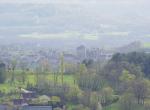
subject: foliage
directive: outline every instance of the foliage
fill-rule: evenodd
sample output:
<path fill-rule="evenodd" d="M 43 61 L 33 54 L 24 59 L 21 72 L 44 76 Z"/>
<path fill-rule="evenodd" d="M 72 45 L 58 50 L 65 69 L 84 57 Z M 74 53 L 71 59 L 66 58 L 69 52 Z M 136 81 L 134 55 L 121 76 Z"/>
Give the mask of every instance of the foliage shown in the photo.
<path fill-rule="evenodd" d="M 31 104 L 49 104 L 47 103 L 51 100 L 50 99 L 48 96 L 42 95 L 44 96 L 39 96 L 39 97 L 31 100 L 30 103 Z"/>
<path fill-rule="evenodd" d="M 129 93 L 125 93 L 121 98 L 120 103 L 120 109 L 123 110 L 136 110 L 136 105 L 134 95 Z"/>
<path fill-rule="evenodd" d="M 90 95 L 90 108 L 92 108 L 92 110 L 96 110 L 99 102 L 99 97 L 97 93 L 96 92 L 92 92 Z"/>
<path fill-rule="evenodd" d="M 137 77 L 133 74 L 130 74 L 129 71 L 125 70 L 122 72 L 122 74 L 119 79 L 122 81 L 128 82 L 132 81 Z"/>
<path fill-rule="evenodd" d="M 60 97 L 56 96 L 52 96 L 51 99 L 51 101 L 58 102 L 60 102 L 61 101 Z"/>
<path fill-rule="evenodd" d="M 144 104 L 145 103 L 145 99 L 148 95 L 149 96 L 150 91 L 149 90 L 150 85 L 150 81 L 149 81 L 145 79 L 138 79 L 134 81 L 132 86 L 133 90 L 133 92 L 135 96 L 137 99 L 137 103 L 140 104 Z"/>
<path fill-rule="evenodd" d="M 105 87 L 105 89 L 104 87 L 100 93 L 100 99 L 102 106 L 106 106 L 112 104 L 115 99 L 114 95 L 113 95 L 114 93 L 113 89 L 110 87 Z"/>
<path fill-rule="evenodd" d="M 90 110 L 90 108 L 83 106 L 85 105 L 79 104 L 81 105 L 77 105 L 72 108 L 72 110 Z"/>
<path fill-rule="evenodd" d="M 6 69 L 5 71 L 6 67 L 5 69 L 5 64 L 1 63 L 0 66 L 0 83 L 4 83 L 6 79 Z"/>
<path fill-rule="evenodd" d="M 72 86 L 71 88 L 70 86 L 68 93 L 66 95 L 67 100 L 70 102 L 74 103 L 75 104 L 79 103 L 79 97 L 82 93 L 82 91 L 76 86 Z"/>
<path fill-rule="evenodd" d="M 79 86 L 82 90 L 97 91 L 101 88 L 102 88 L 103 84 L 103 80 L 101 79 L 100 78 L 98 75 L 90 74 L 82 74 L 84 75 L 80 75 L 77 80 L 77 82 Z"/>
<path fill-rule="evenodd" d="M 73 75 L 77 73 L 78 71 L 78 70 L 77 66 L 78 68 L 77 64 L 71 63 L 65 63 L 65 73 L 63 74 L 69 75 Z"/>
<path fill-rule="evenodd" d="M 115 54 L 111 60 L 112 61 L 116 62 L 120 62 L 125 61 L 131 64 L 133 64 L 140 67 L 141 68 L 143 73 L 147 76 L 149 76 L 150 72 L 150 67 L 149 69 L 150 61 L 150 55 L 145 53 L 135 52 L 130 52 L 132 53 L 125 54 L 121 54 L 119 53 Z"/>

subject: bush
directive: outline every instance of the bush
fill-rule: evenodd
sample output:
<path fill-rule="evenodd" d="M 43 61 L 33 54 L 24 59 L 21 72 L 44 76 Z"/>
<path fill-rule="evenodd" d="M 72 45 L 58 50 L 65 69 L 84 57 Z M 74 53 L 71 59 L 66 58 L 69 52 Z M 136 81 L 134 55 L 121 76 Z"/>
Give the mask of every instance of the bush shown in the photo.
<path fill-rule="evenodd" d="M 73 104 L 78 104 L 79 101 L 78 96 L 82 93 L 80 89 L 76 86 L 72 86 L 74 87 L 70 87 L 68 93 L 66 95 L 67 100 L 70 102 L 75 103 Z"/>
<path fill-rule="evenodd" d="M 103 80 L 98 77 L 100 76 L 93 74 L 84 74 L 80 75 L 77 79 L 77 82 L 80 88 L 85 91 L 89 90 L 92 91 L 96 91 L 100 90 L 100 87 L 101 89 L 104 84 Z"/>
<path fill-rule="evenodd" d="M 6 64 L 0 63 L 0 83 L 4 83 L 6 79 L 6 69 L 5 65 Z"/>
<path fill-rule="evenodd" d="M 120 109 L 123 110 L 137 110 L 136 106 L 137 108 L 137 106 L 135 102 L 135 98 L 133 94 L 127 93 L 126 93 L 121 97 L 120 104 Z"/>
<path fill-rule="evenodd" d="M 74 110 L 90 110 L 90 108 L 86 107 L 81 104 L 76 106 L 75 106 L 71 109 Z"/>
<path fill-rule="evenodd" d="M 116 99 L 117 101 L 116 97 L 113 96 L 113 89 L 110 87 L 106 87 L 102 89 L 101 94 L 101 98 L 100 96 L 102 106 L 106 106 L 112 104 Z"/>
<path fill-rule="evenodd" d="M 60 103 L 61 101 L 60 97 L 56 96 L 52 96 L 51 99 L 52 102 L 56 103 Z"/>

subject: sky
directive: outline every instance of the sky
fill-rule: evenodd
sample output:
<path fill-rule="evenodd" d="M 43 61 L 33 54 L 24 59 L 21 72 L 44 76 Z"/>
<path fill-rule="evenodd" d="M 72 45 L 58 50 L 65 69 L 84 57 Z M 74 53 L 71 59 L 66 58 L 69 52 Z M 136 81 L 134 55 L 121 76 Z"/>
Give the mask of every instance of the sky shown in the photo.
<path fill-rule="evenodd" d="M 102 2 L 109 3 L 119 3 L 134 4 L 139 4 L 144 3 L 145 4 L 149 2 L 149 0 L 0 0 L 0 3 L 36 3 L 34 4 L 41 3 L 67 3 L 65 4 L 72 3 L 98 3 Z"/>
<path fill-rule="evenodd" d="M 140 40 L 144 37 L 150 35 L 149 31 L 150 23 L 150 14 L 149 9 L 150 11 L 149 3 L 150 5 L 150 0 L 0 0 L 0 14 L 1 12 L 0 19 L 0 38 L 16 36 L 20 38 L 33 38 L 42 39 L 40 38 L 46 39 L 61 38 L 66 39 L 71 37 L 71 39 L 74 34 L 74 40 L 78 35 L 82 39 L 91 40 L 95 42 L 98 39 L 106 39 L 107 42 L 110 38 L 110 37 L 118 40 L 119 36 L 119 43 L 121 39 L 125 41 L 131 39 L 128 37 L 132 36 L 133 40 L 138 37 L 137 35 L 141 37 Z M 49 4 L 50 5 L 35 5 L 38 4 Z M 30 5 L 19 5 L 21 4 L 32 4 Z M 65 32 L 71 31 L 69 34 Z M 10 2 L 10 5 L 6 4 Z M 66 3 L 68 5 L 62 5 Z M 72 4 L 78 4 L 76 5 L 70 5 Z M 147 39 L 143 41 L 147 41 L 148 37 Z M 103 37 L 108 36 L 105 38 Z"/>

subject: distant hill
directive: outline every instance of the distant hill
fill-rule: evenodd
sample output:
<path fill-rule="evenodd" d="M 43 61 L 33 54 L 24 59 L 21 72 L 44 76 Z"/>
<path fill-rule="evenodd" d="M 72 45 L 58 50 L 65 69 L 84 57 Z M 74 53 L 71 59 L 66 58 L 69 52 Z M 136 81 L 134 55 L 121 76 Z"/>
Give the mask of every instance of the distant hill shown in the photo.
<path fill-rule="evenodd" d="M 37 4 L 0 4 L 0 43 L 9 43 L 16 42 L 14 43 L 27 42 L 31 42 L 31 41 L 44 44 L 45 41 L 50 46 L 54 46 L 59 43 L 60 47 L 64 46 L 69 47 L 73 46 L 75 47 L 79 45 L 84 44 L 88 46 L 93 46 L 105 48 L 120 47 L 128 44 L 135 41 L 150 42 L 149 36 L 148 38 L 150 25 L 146 25 L 150 23 L 149 17 L 150 15 L 148 9 L 150 9 L 147 4 L 136 4 L 136 6 L 133 4 L 115 3 L 111 2 L 111 3 L 100 2 L 89 4 L 83 1 L 82 4 L 65 4 L 61 3 Z M 62 43 L 62 40 L 56 37 L 56 39 L 47 39 L 43 40 L 43 39 L 30 38 L 26 39 L 18 37 L 24 35 L 33 35 L 33 33 L 40 33 L 41 36 L 48 35 L 59 35 L 67 32 L 72 33 L 68 39 L 63 39 L 64 43 Z"/>
<path fill-rule="evenodd" d="M 123 53 L 127 53 L 137 51 L 135 52 L 141 51 L 141 50 L 143 47 L 141 42 L 136 41 L 134 42 L 133 42 L 129 44 L 116 49 L 116 52 Z"/>

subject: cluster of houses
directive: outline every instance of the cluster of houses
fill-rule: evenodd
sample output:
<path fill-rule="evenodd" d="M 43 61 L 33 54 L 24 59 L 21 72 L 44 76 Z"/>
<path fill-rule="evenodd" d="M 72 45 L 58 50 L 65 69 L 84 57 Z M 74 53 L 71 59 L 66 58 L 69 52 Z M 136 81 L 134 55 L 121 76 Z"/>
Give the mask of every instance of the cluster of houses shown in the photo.
<path fill-rule="evenodd" d="M 0 110 L 54 110 L 54 108 L 60 108 L 60 110 L 65 110 L 63 107 L 65 106 L 58 104 L 60 105 L 54 105 L 46 103 L 48 104 L 32 104 L 34 103 L 30 104 L 29 102 L 33 99 L 37 97 L 35 92 L 31 91 L 28 91 L 24 89 L 20 88 L 19 87 L 20 91 L 20 98 L 17 98 L 12 100 L 13 104 L 14 105 L 10 105 L 12 106 L 6 104 L 0 105 Z M 47 95 L 46 97 L 48 97 Z"/>
<path fill-rule="evenodd" d="M 13 99 L 13 105 L 16 106 L 24 106 L 28 105 L 28 101 L 36 97 L 36 96 L 35 92 L 24 90 L 26 89 L 19 88 L 19 90 L 20 94 L 19 92 L 20 95 L 18 99 Z"/>
<path fill-rule="evenodd" d="M 11 47 L 10 48 L 4 47 L 0 47 L 0 49 L 2 52 L 0 54 L 0 61 L 1 59 L 3 63 L 4 62 L 7 68 L 11 68 L 12 59 L 16 58 L 13 56 L 17 56 L 17 68 L 21 68 L 20 66 L 22 62 L 27 64 L 23 65 L 27 67 L 26 68 L 34 70 L 37 68 L 38 64 L 40 64 L 44 59 L 48 59 L 47 60 L 50 66 L 50 70 L 54 72 L 58 72 L 60 65 L 60 58 L 62 51 L 55 49 L 32 49 L 30 50 L 21 48 Z M 78 64 L 82 62 L 83 60 L 87 59 L 91 59 L 94 61 L 101 61 L 108 60 L 112 58 L 113 52 L 104 50 L 105 49 L 95 48 L 88 48 L 83 45 L 77 47 L 75 52 L 67 51 L 63 52 L 64 54 L 64 59 L 65 63 L 72 64 Z"/>
<path fill-rule="evenodd" d="M 13 107 L 15 108 L 10 107 L 7 105 L 0 105 L 0 110 L 53 110 L 53 107 L 51 106 L 39 106 L 41 105 L 34 106 L 30 105 L 28 106 L 24 106 L 17 108 Z"/>
<path fill-rule="evenodd" d="M 82 61 L 85 59 L 91 59 L 95 61 L 100 60 L 108 60 L 112 58 L 113 54 L 113 52 L 112 51 L 108 51 L 107 49 L 107 51 L 103 49 L 97 48 L 93 48 L 89 49 L 87 48 L 83 45 L 80 46 L 76 49 L 77 53 L 77 57 Z"/>

